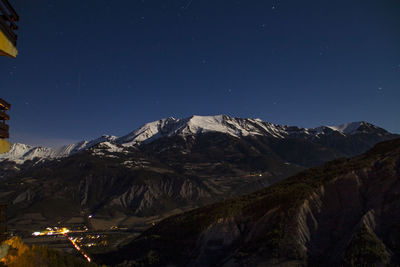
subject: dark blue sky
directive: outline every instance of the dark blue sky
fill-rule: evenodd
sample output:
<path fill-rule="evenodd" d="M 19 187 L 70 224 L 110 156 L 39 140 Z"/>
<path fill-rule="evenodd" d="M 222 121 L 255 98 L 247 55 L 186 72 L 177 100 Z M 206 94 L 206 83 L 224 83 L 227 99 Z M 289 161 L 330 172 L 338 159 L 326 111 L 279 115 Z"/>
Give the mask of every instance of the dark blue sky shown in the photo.
<path fill-rule="evenodd" d="M 16 59 L 0 58 L 1 96 L 13 104 L 10 121 L 12 141 L 34 144 L 57 145 L 97 137 L 104 133 L 120 136 L 137 128 L 144 123 L 166 117 L 186 117 L 193 114 L 202 115 L 226 114 L 231 116 L 260 118 L 273 123 L 313 127 L 326 124 L 331 125 L 352 121 L 366 120 L 394 132 L 400 133 L 400 2 L 396 0 L 357 1 L 339 0 L 280 1 L 186 0 L 138 0 L 122 1 L 40 0 L 34 1 L 12 0 L 21 18 L 19 34 L 19 55 Z"/>

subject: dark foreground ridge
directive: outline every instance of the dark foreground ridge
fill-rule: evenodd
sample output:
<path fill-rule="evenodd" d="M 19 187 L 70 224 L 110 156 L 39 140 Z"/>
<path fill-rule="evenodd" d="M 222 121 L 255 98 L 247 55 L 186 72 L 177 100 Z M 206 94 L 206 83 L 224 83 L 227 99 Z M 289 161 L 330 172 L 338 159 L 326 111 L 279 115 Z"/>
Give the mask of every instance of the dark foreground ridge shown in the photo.
<path fill-rule="evenodd" d="M 211 205 L 165 219 L 145 232 L 134 241 L 122 247 L 118 251 L 97 256 L 98 260 L 111 265 L 122 264 L 126 266 L 318 266 L 383 266 L 400 264 L 400 138 L 378 144 L 366 153 L 351 159 L 342 159 L 329 162 L 320 167 L 311 168 L 263 190 L 241 197 Z"/>

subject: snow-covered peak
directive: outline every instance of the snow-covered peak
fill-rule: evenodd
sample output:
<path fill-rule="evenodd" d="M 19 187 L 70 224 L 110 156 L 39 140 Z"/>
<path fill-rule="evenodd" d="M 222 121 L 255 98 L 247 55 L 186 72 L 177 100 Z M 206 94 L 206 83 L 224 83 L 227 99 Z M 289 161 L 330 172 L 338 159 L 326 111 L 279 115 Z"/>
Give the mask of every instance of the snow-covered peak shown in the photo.
<path fill-rule="evenodd" d="M 73 144 L 54 148 L 42 147 L 41 146 L 35 147 L 23 144 L 16 143 L 12 145 L 10 151 L 6 153 L 0 154 L 0 161 L 7 160 L 14 161 L 21 164 L 27 160 L 40 159 L 52 159 L 57 158 L 66 157 L 86 149 L 103 142 L 111 142 L 115 141 L 116 137 L 114 136 L 103 135 L 103 136 L 94 140 L 90 141 L 83 141 Z"/>
<path fill-rule="evenodd" d="M 358 132 L 358 128 L 359 130 L 362 126 L 370 128 L 374 128 L 376 129 L 377 127 L 371 124 L 364 121 L 359 121 L 361 122 L 356 122 L 346 123 L 341 125 L 335 126 L 326 126 L 329 128 L 335 131 L 338 131 L 344 134 L 349 135 L 353 134 Z"/>
<path fill-rule="evenodd" d="M 140 128 L 127 135 L 117 139 L 116 142 L 127 146 L 130 145 L 145 142 L 143 143 L 148 143 L 165 136 L 173 136 L 178 135 L 182 136 L 195 135 L 210 132 L 217 132 L 226 134 L 237 137 L 252 135 L 267 135 L 282 139 L 286 134 L 282 126 L 276 125 L 262 121 L 258 119 L 250 119 L 234 118 L 226 115 L 206 116 L 199 116 L 195 115 L 190 117 L 182 119 L 168 118 L 145 124 Z"/>
<path fill-rule="evenodd" d="M 170 117 L 156 121 L 147 123 L 138 129 L 128 134 L 117 139 L 116 140 L 117 143 L 127 144 L 145 142 L 145 141 L 149 142 L 153 140 L 163 136 L 165 131 L 166 133 L 170 128 L 172 129 L 181 120 Z"/>
<path fill-rule="evenodd" d="M 197 134 L 211 132 L 218 132 L 228 134 L 234 136 L 248 135 L 248 132 L 236 122 L 234 118 L 227 116 L 223 115 L 211 116 L 199 116 L 195 115 L 190 117 L 183 120 L 184 124 L 180 128 L 178 132 L 183 135 Z"/>
<path fill-rule="evenodd" d="M 3 159 L 8 159 L 13 161 L 18 159 L 20 158 L 32 149 L 33 149 L 33 147 L 25 144 L 15 143 L 16 144 L 12 144 L 10 151 L 6 153 L 0 154 L 0 161 Z"/>

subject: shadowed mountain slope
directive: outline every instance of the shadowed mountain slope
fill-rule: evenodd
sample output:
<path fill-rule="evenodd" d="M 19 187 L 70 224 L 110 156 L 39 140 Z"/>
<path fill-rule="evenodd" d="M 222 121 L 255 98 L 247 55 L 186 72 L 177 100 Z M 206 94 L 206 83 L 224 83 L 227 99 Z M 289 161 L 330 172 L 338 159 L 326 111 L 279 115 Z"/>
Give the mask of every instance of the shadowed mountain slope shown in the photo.
<path fill-rule="evenodd" d="M 165 219 L 132 242 L 122 247 L 116 252 L 98 256 L 103 262 L 111 264 L 122 263 L 126 266 L 221 266 L 380 266 L 400 264 L 400 138 L 378 144 L 366 153 L 351 159 L 336 160 L 300 173 L 285 180 L 255 193 L 211 205 Z"/>

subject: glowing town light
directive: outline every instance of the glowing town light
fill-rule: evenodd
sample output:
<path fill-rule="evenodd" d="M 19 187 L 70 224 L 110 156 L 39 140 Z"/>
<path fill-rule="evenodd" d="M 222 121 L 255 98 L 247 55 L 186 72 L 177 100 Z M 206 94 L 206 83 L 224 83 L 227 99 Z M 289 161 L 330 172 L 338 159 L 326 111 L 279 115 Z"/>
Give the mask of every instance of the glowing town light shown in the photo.
<path fill-rule="evenodd" d="M 33 236 L 37 236 L 41 235 L 41 232 L 36 232 L 32 233 Z"/>
<path fill-rule="evenodd" d="M 62 228 L 61 230 L 60 228 L 60 233 L 63 234 L 70 232 L 70 230 L 66 228 Z"/>

